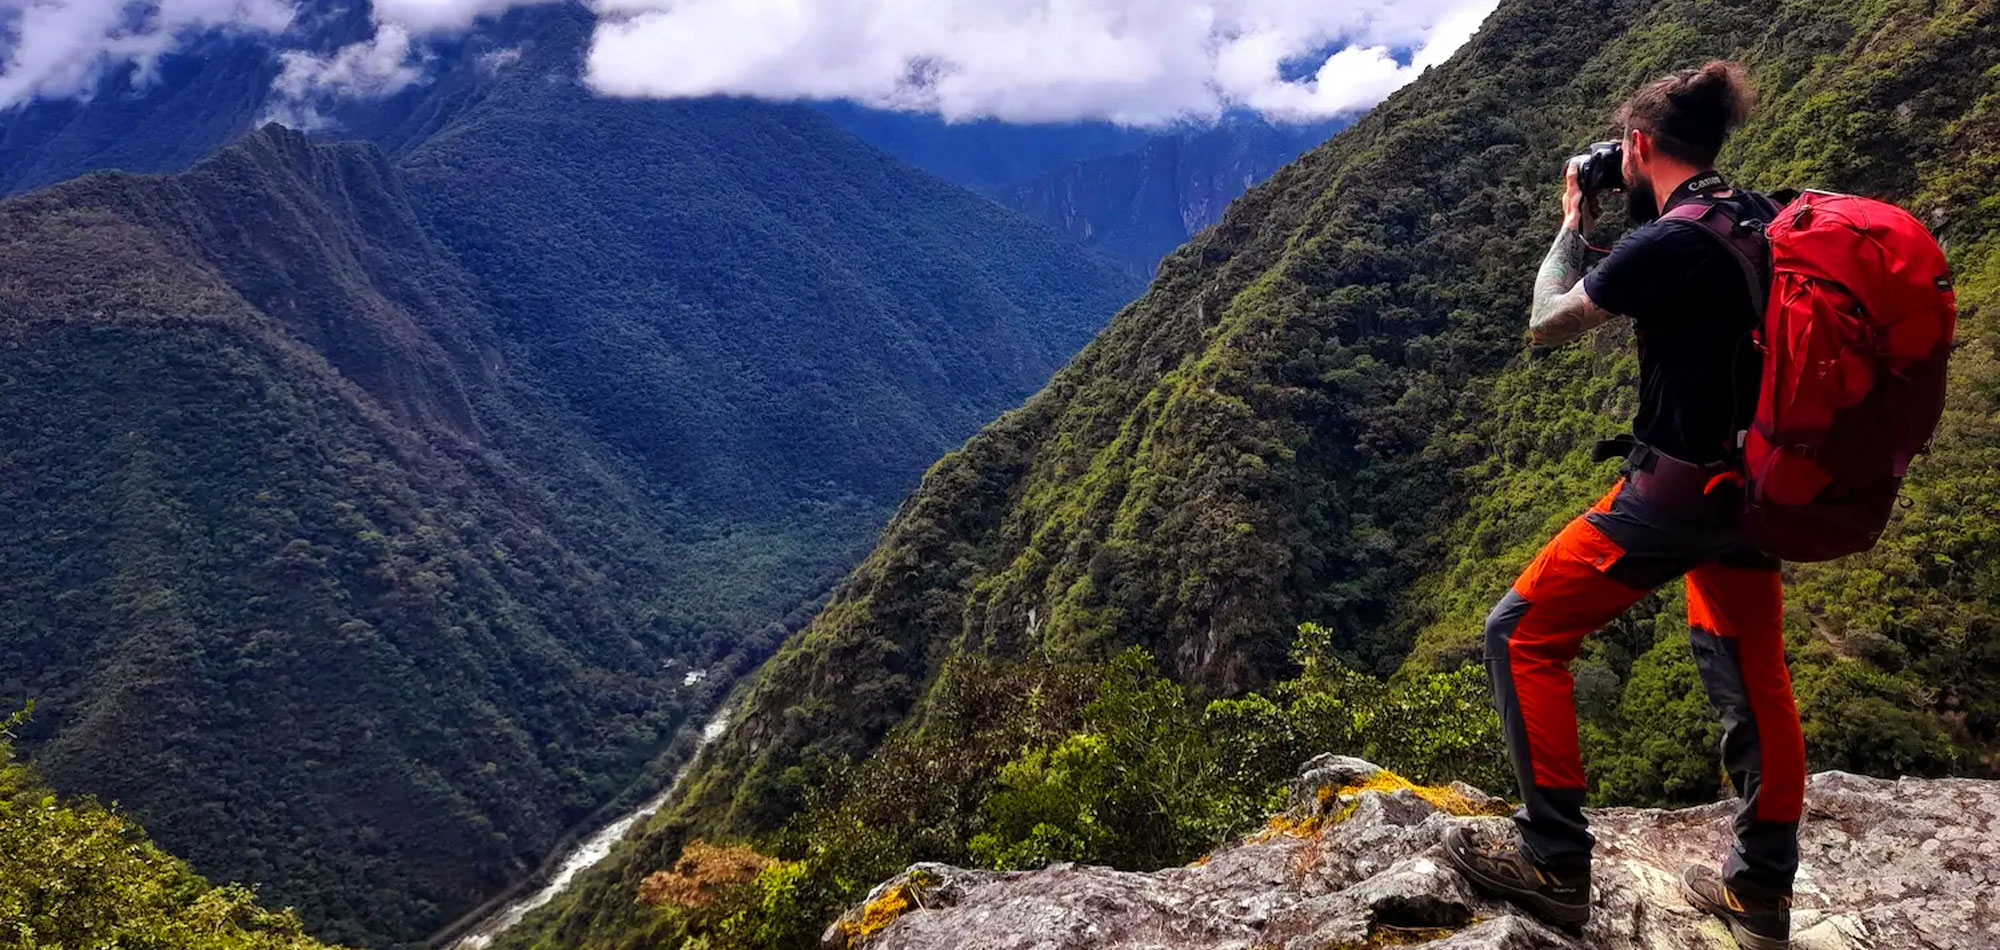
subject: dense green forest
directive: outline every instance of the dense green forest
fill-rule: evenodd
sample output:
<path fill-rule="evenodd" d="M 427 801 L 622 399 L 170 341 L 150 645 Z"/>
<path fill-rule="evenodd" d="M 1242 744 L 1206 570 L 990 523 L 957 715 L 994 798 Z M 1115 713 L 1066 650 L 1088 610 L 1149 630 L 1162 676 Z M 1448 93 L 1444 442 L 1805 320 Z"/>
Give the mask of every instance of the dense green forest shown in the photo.
<path fill-rule="evenodd" d="M 144 820 L 166 846 L 211 873 L 260 883 L 325 935 L 343 941 L 410 939 L 504 883 L 644 767 L 703 694 L 660 674 L 662 660 L 706 661 L 700 630 L 637 609 L 627 587 L 651 590 L 668 571 L 669 510 L 640 496 L 616 457 L 565 433 L 575 418 L 537 403 L 512 374 L 485 376 L 495 352 L 459 272 L 413 230 L 416 220 L 380 156 L 363 147 L 324 148 L 272 131 L 171 180 L 101 175 L 1 205 L 10 242 L 0 425 L 7 448 L 0 564 L 11 595 L 0 615 L 0 689 L 39 700 L 42 712 L 24 738 L 56 786 L 116 801 Z"/>
<path fill-rule="evenodd" d="M 487 290 L 502 332 L 543 369 L 548 382 L 607 438 L 695 507 L 762 519 L 856 494 L 886 510 L 909 491 L 914 474 L 996 414 L 1033 394 L 1137 290 L 1137 283 L 1016 214 L 899 163 L 852 138 L 816 111 L 741 100 L 631 101 L 596 96 L 569 75 L 593 24 L 586 10 L 551 11 L 535 44 L 447 128 L 398 160 L 429 224 Z"/>
<path fill-rule="evenodd" d="M 26 717 L 18 714 L 0 723 L 0 946 L 13 950 L 94 950 L 110 946 L 140 950 L 316 950 L 325 946 L 305 935 L 297 918 L 288 911 L 276 912 L 258 906 L 251 891 L 240 886 L 213 887 L 184 862 L 156 848 L 130 820 L 92 800 L 64 800 L 50 790 L 32 768 L 15 760 L 10 731 Z"/>
<path fill-rule="evenodd" d="M 363 143 L 325 144 L 270 126 L 178 175 L 92 174 L 0 205 L 0 508 L 0 698 L 41 704 L 21 746 L 59 790 L 114 801 L 203 874 L 252 883 L 326 940 L 386 948 L 420 940 L 528 872 L 565 833 L 663 782 L 686 722 L 804 621 L 934 456 L 1035 390 L 1133 291 L 1128 277 L 1013 213 L 886 158 L 807 108 L 597 100 L 569 81 L 588 31 L 585 10 L 548 8 L 533 53 L 395 158 Z"/>
<path fill-rule="evenodd" d="M 1592 440 L 1618 432 L 1632 409 L 1635 363 L 1622 328 L 1555 352 L 1530 352 L 1523 333 L 1531 276 L 1555 224 L 1562 158 L 1610 132 L 1614 106 L 1646 79 L 1718 55 L 1746 62 L 1764 98 L 1721 164 L 1749 187 L 1816 186 L 1883 196 L 1915 210 L 1944 240 L 1956 269 L 1962 320 L 1948 412 L 1934 450 L 1913 469 L 1906 506 L 1877 550 L 1830 564 L 1788 567 L 1787 629 L 1813 765 L 1888 774 L 2000 773 L 2000 361 L 2000 225 L 1992 197 L 2000 192 L 2000 6 L 1990 2 L 1880 3 L 1505 0 L 1464 50 L 1236 203 L 1221 223 L 1166 260 L 1154 285 L 1039 394 L 936 463 L 865 562 L 766 667 L 728 734 L 705 754 L 680 799 L 571 894 L 509 936 L 510 947 L 638 947 L 691 934 L 697 946 L 814 946 L 829 912 L 911 859 L 1027 865 L 1068 857 L 1139 866 L 1184 858 L 1248 824 L 1264 778 L 1245 772 L 1225 795 L 1207 774 L 1244 767 L 1214 749 L 1260 741 L 1277 771 L 1311 751 L 1378 751 L 1427 778 L 1493 779 L 1498 757 L 1476 661 L 1481 617 L 1538 545 L 1609 483 L 1612 466 L 1587 460 Z M 1725 793 L 1675 584 L 1597 636 L 1577 669 L 1594 798 L 1600 802 L 1704 802 Z M 638 886 L 694 840 L 747 843 L 775 859 L 727 901 L 689 907 L 637 903 Z M 1143 816 L 1176 832 L 1152 849 L 1117 825 Z M 1185 782 L 1145 754 L 1159 744 L 1190 749 Z M 1132 720 L 1171 724 L 1141 743 L 1128 737 Z"/>

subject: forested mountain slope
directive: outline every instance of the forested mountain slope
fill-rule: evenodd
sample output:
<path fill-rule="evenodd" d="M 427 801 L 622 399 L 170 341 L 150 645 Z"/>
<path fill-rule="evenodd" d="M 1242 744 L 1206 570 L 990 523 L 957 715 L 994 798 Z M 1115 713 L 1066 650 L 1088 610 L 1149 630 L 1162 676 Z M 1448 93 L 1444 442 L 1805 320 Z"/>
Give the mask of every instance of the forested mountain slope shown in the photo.
<path fill-rule="evenodd" d="M 86 101 L 67 99 L 37 100 L 0 111 L 0 194 L 13 194 L 54 183 L 91 170 L 114 168 L 139 172 L 179 171 L 255 126 L 264 107 L 266 91 L 279 66 L 257 42 L 236 38 L 215 38 L 202 43 L 188 55 L 164 55 L 154 80 L 134 90 L 132 81 L 136 66 L 115 70 L 102 84 L 100 95 Z"/>
<path fill-rule="evenodd" d="M 658 664 L 714 649 L 641 602 L 672 573 L 663 540 L 685 532 L 627 462 L 576 434 L 580 421 L 510 366 L 463 273 L 425 237 L 391 169 L 367 147 L 314 147 L 293 133 L 267 131 L 173 179 L 98 175 L 6 203 L 4 364 L 5 520 L 0 688 L 38 701 L 34 755 L 58 787 L 120 802 L 172 849 L 210 873 L 257 882 L 333 939 L 382 942 L 419 936 L 443 914 L 478 902 L 637 772 L 701 695 L 681 697 Z"/>
<path fill-rule="evenodd" d="M 300 0 L 293 22 L 280 38 L 231 29 L 188 34 L 158 55 L 144 71 L 129 63 L 108 68 L 84 97 L 33 98 L 0 111 L 0 195 L 20 193 L 101 169 L 148 173 L 181 171 L 278 116 L 293 126 L 310 123 L 329 138 L 363 138 L 397 156 L 447 125 L 458 112 L 484 97 L 493 65 L 536 39 L 557 10 L 519 9 L 486 19 L 475 32 L 430 37 L 417 56 L 420 80 L 387 96 L 307 97 L 295 102 L 273 89 L 284 67 L 278 48 L 330 58 L 343 48 L 370 40 L 377 32 L 370 5 Z"/>
<path fill-rule="evenodd" d="M 1054 368 L 1083 345 L 1136 286 L 1095 255 L 1078 253 L 1041 226 L 868 148 L 813 110 L 740 100 L 636 101 L 597 97 L 573 73 L 591 23 L 580 9 L 546 16 L 536 39 L 474 105 L 399 162 L 435 230 L 488 289 L 506 332 L 531 350 L 564 396 L 695 505 L 758 517 L 792 517 L 800 503 L 859 495 L 880 506 L 892 506 L 939 451 L 1042 386 Z"/>
<path fill-rule="evenodd" d="M 635 946 L 692 920 L 632 903 L 639 880 L 670 865 L 686 837 L 752 837 L 833 893 L 873 870 L 826 865 L 853 841 L 899 857 L 960 857 L 997 808 L 988 740 L 1065 708 L 1060 677 L 1002 686 L 986 656 L 1091 663 L 1129 644 L 1145 647 L 1171 677 L 1207 696 L 1239 694 L 1285 675 L 1294 625 L 1313 620 L 1348 667 L 1412 680 L 1475 658 L 1480 617 L 1536 547 L 1610 482 L 1612 467 L 1587 460 L 1592 440 L 1620 430 L 1631 409 L 1635 366 L 1623 329 L 1550 354 L 1529 353 L 1522 337 L 1530 280 L 1556 221 L 1561 159 L 1609 132 L 1613 107 L 1645 80 L 1718 54 L 1745 61 L 1765 98 L 1722 162 L 1750 187 L 1806 185 L 1878 194 L 1915 209 L 1949 246 L 1964 313 L 1947 417 L 1933 453 L 1913 470 L 1906 507 L 1877 551 L 1828 565 L 1792 567 L 1787 623 L 1813 764 L 1880 773 L 1995 773 L 2000 724 L 2000 455 L 1996 217 L 2000 9 L 1988 1 L 1923 5 L 1507 0 L 1459 54 L 1236 203 L 1219 224 L 1167 259 L 1153 285 L 1036 397 L 939 461 L 832 603 L 767 665 L 728 734 L 705 755 L 680 802 L 571 900 L 516 936 L 522 946 Z M 1707 800 L 1720 791 L 1705 703 L 1687 652 L 1675 587 L 1598 636 L 1579 666 L 1588 758 L 1600 802 Z M 1417 724 L 1495 748 L 1474 702 L 1422 704 L 1457 717 Z M 1056 783 L 1056 762 L 1031 757 L 1011 764 L 1009 795 Z M 1477 684 L 1476 665 L 1438 683 Z"/>
<path fill-rule="evenodd" d="M 254 883 L 326 939 L 384 947 L 419 939 L 526 873 L 563 834 L 643 778 L 683 720 L 774 645 L 795 612 L 850 566 L 927 460 L 1036 388 L 1132 291 L 1115 268 L 986 200 L 895 163 L 807 109 L 751 104 L 594 101 L 573 79 L 587 18 L 567 8 L 544 10 L 530 52 L 396 161 L 368 144 L 321 144 L 269 127 L 177 176 L 92 175 L 0 203 L 0 503 L 15 516 L 0 521 L 0 697 L 41 702 L 24 746 L 60 790 L 114 800 L 204 874 Z"/>

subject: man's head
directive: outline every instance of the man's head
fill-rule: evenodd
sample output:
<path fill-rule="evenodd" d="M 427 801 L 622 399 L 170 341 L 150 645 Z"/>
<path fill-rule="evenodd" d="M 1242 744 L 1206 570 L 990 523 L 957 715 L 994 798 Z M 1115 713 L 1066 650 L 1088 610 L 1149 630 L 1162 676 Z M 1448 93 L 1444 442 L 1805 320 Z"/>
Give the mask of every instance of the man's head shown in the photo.
<path fill-rule="evenodd" d="M 1754 93 L 1740 64 L 1713 60 L 1703 66 L 1682 70 L 1644 86 L 1619 109 L 1618 120 L 1623 127 L 1623 172 L 1630 212 L 1635 220 L 1646 221 L 1659 216 L 1661 195 L 1656 183 L 1670 189 L 1694 173 L 1711 168 L 1728 135 L 1746 119 L 1754 101 Z"/>

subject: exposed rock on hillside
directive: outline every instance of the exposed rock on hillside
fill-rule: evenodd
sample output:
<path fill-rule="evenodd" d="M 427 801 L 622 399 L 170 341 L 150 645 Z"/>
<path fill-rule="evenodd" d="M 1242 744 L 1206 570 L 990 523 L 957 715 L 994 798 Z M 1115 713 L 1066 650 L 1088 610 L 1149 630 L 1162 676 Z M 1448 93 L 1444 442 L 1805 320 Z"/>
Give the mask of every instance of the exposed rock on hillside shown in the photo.
<path fill-rule="evenodd" d="M 987 872 L 920 864 L 884 884 L 826 932 L 826 945 L 871 950 L 1173 948 L 1304 950 L 1420 945 L 1453 950 L 1555 948 L 1709 950 L 1733 946 L 1719 925 L 1692 911 L 1677 894 L 1675 873 L 1685 863 L 1717 859 L 1729 840 L 1729 803 L 1682 810 L 1608 809 L 1592 813 L 1599 844 L 1594 917 L 1581 937 L 1558 931 L 1501 902 L 1475 894 L 1442 860 L 1440 841 L 1446 827 L 1505 806 L 1471 788 L 1416 789 L 1359 759 L 1325 756 L 1308 763 L 1292 808 L 1263 832 L 1231 844 L 1190 866 L 1143 874 L 1061 864 L 1038 872 Z M 1801 950 L 1893 950 L 1897 948 L 2000 948 L 2000 783 L 1971 780 L 1881 780 L 1830 771 L 1810 779 L 1793 943 Z"/>

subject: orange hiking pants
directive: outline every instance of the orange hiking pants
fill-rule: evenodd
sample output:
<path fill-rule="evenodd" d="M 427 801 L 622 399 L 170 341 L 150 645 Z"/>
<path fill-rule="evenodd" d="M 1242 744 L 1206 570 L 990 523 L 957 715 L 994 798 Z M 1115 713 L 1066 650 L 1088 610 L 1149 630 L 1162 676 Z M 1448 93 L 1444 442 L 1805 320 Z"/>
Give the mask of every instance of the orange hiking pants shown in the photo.
<path fill-rule="evenodd" d="M 1685 575 L 1691 642 L 1705 690 L 1722 720 L 1721 759 L 1742 801 L 1735 825 L 1736 843 L 1723 869 L 1726 882 L 1741 893 L 1789 896 L 1798 860 L 1796 830 L 1802 807 L 1805 774 L 1804 745 L 1784 653 L 1781 628 L 1782 596 L 1777 562 L 1743 543 L 1734 526 L 1733 506 L 1711 501 L 1698 488 L 1675 498 L 1658 489 L 1654 458 L 1645 457 L 1590 510 L 1575 519 L 1543 548 L 1493 610 L 1485 626 L 1485 657 L 1524 804 L 1514 816 L 1530 856 L 1549 867 L 1587 867 L 1593 842 L 1582 812 L 1586 783 L 1580 757 L 1570 664 L 1588 635 L 1621 614 L 1649 590 Z M 1659 456 L 1661 466 L 1693 467 Z"/>

